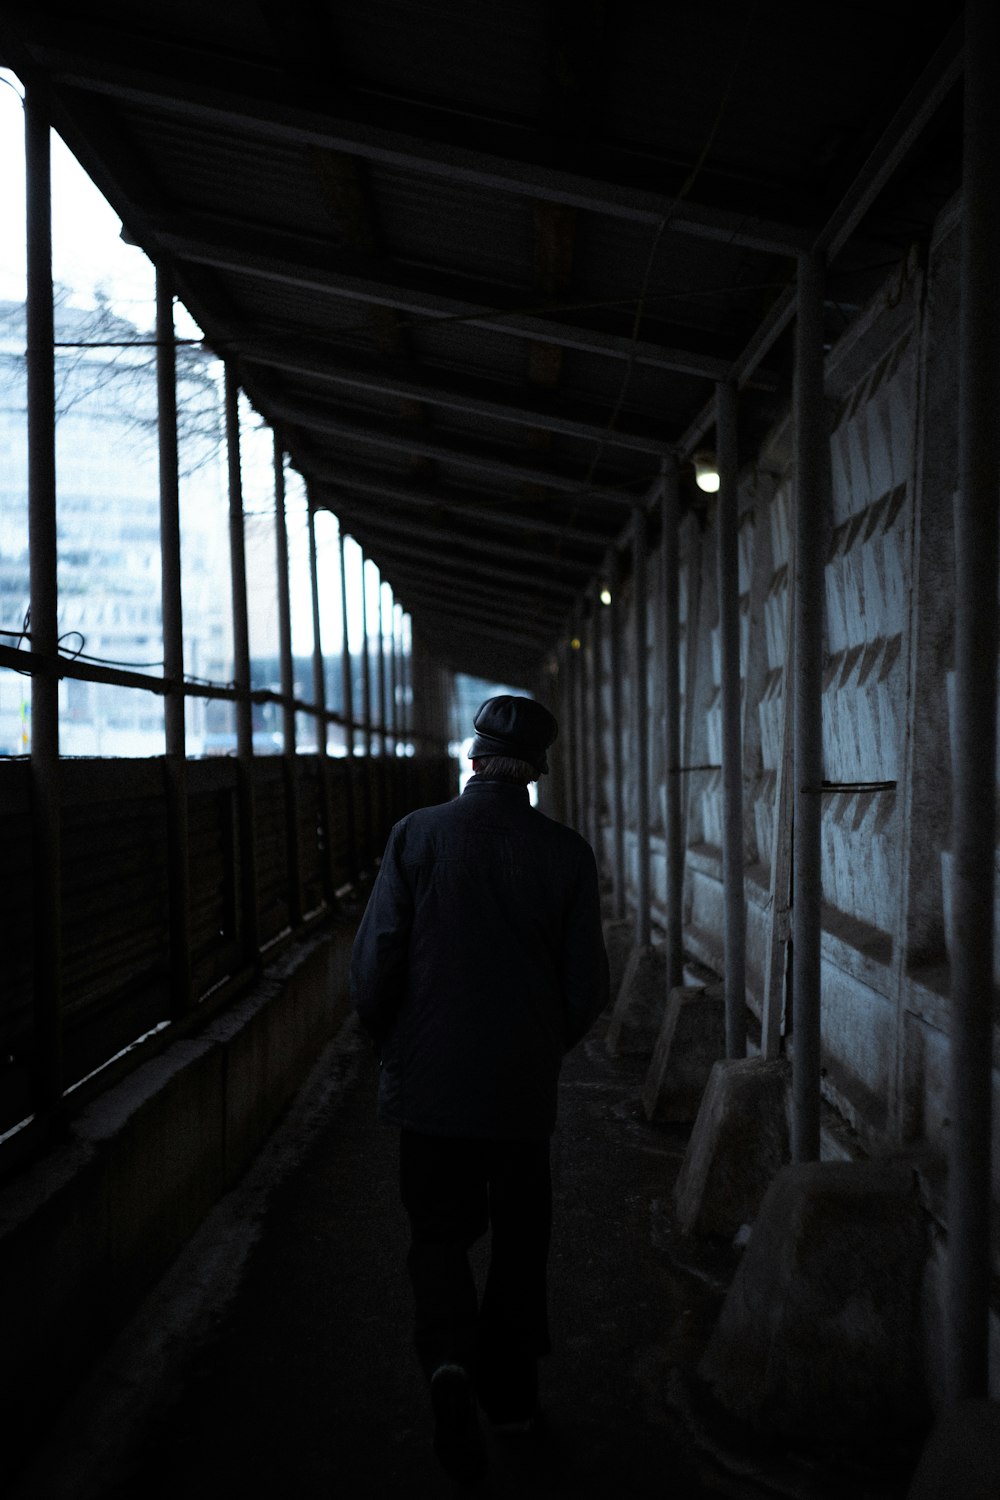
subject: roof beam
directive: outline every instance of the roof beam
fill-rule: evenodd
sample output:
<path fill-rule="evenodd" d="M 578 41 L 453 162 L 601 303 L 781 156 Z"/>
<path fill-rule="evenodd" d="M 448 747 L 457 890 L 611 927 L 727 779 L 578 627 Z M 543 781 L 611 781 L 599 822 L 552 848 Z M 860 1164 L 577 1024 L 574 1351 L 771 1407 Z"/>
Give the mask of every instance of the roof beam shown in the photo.
<path fill-rule="evenodd" d="M 410 457 L 420 456 L 487 474 L 515 483 L 527 483 L 568 492 L 578 498 L 592 498 L 610 504 L 633 506 L 640 502 L 641 496 L 625 491 L 587 483 L 582 479 L 490 454 L 428 441 L 418 434 L 400 435 L 366 425 L 339 420 L 314 407 L 302 407 L 271 398 L 268 415 L 287 425 L 316 432 L 348 442 Z"/>
<path fill-rule="evenodd" d="M 441 608 L 414 594 L 408 604 L 408 610 L 413 613 L 421 629 L 440 627 L 443 623 L 455 622 L 461 629 L 461 633 L 468 638 L 493 642 L 497 644 L 535 652 L 542 652 L 552 639 L 552 632 L 534 634 L 513 628 L 507 629 L 500 620 L 485 623 L 480 615 L 464 613 L 452 608 Z"/>
<path fill-rule="evenodd" d="M 473 585 L 463 586 L 447 597 L 441 594 L 424 574 L 416 573 L 401 565 L 391 568 L 391 586 L 394 594 L 420 601 L 421 607 L 441 613 L 459 615 L 466 619 L 478 630 L 486 611 L 512 620 L 515 627 L 540 640 L 549 640 L 559 631 L 568 609 L 530 612 L 523 602 L 511 597 L 505 589 L 477 588 Z M 463 608 L 459 600 L 465 600 L 468 607 Z"/>
<path fill-rule="evenodd" d="M 430 405 L 527 428 L 542 429 L 585 441 L 601 442 L 609 448 L 620 448 L 662 457 L 673 452 L 673 445 L 667 440 L 560 415 L 538 406 L 528 408 L 505 400 L 480 398 L 459 387 L 430 381 L 414 374 L 396 375 L 357 366 L 342 365 L 326 358 L 323 348 L 292 344 L 285 337 L 263 338 L 238 333 L 225 350 L 246 362 L 379 395 L 419 401 Z"/>
<path fill-rule="evenodd" d="M 354 519 L 373 535 L 409 536 L 430 541 L 436 540 L 452 546 L 464 544 L 482 550 L 491 558 L 508 558 L 520 563 L 527 561 L 538 561 L 557 571 L 573 573 L 589 578 L 595 570 L 591 564 L 578 558 L 566 557 L 540 551 L 528 545 L 519 547 L 487 537 L 477 537 L 465 532 L 456 532 L 449 529 L 375 511 L 359 509 L 356 502 L 339 508 L 336 513 L 348 531 Z"/>
<path fill-rule="evenodd" d="M 447 491 L 395 484 L 372 472 L 347 468 L 338 469 L 336 478 L 318 482 L 317 487 L 321 494 L 330 493 L 329 508 L 336 511 L 338 502 L 336 496 L 344 492 L 374 495 L 394 503 L 426 510 L 443 511 L 472 520 L 485 527 L 518 531 L 531 535 L 551 536 L 604 553 L 609 542 L 606 536 L 528 515 L 510 514 L 498 504 L 464 504 L 450 497 Z"/>
<path fill-rule="evenodd" d="M 22 34 L 35 57 L 60 81 L 80 89 L 201 121 L 269 138 L 310 144 L 478 188 L 552 202 L 657 228 L 664 220 L 673 232 L 779 255 L 792 255 L 807 247 L 809 236 L 803 229 L 757 216 L 699 205 L 665 194 L 543 165 L 516 153 L 539 145 L 532 134 L 511 130 L 507 138 L 513 154 L 499 154 L 432 138 L 446 123 L 420 106 L 393 105 L 394 117 L 409 116 L 411 129 L 386 128 L 387 109 L 372 99 L 355 99 L 355 116 L 332 116 L 323 108 L 301 106 L 301 87 L 293 93 L 283 75 L 266 66 L 228 58 L 225 74 L 233 86 L 218 87 L 218 60 L 182 42 L 144 34 L 129 36 L 123 27 L 84 23 L 60 14 L 58 22 L 35 9 Z"/>
<path fill-rule="evenodd" d="M 556 628 L 566 617 L 569 606 L 562 604 L 548 604 L 534 593 L 525 593 L 485 581 L 477 576 L 473 579 L 464 578 L 460 587 L 460 596 L 483 606 L 503 612 L 509 616 L 515 611 L 518 623 L 536 619 L 539 629 L 546 632 Z M 382 574 L 395 591 L 397 582 L 404 579 L 412 593 L 421 595 L 428 603 L 435 605 L 443 601 L 444 597 L 435 579 L 402 557 L 395 557 Z M 371 549 L 371 556 L 375 559 L 375 549 Z"/>
<path fill-rule="evenodd" d="M 332 265 L 332 247 L 269 229 L 190 224 L 182 232 L 158 224 L 154 235 L 161 250 L 186 262 L 252 276 L 351 301 L 390 307 L 429 321 L 458 322 L 507 336 L 560 346 L 589 354 L 635 363 L 718 382 L 728 376 L 731 360 L 693 351 L 674 348 L 519 311 L 490 306 L 423 290 L 387 276 L 356 274 Z"/>
<path fill-rule="evenodd" d="M 526 573 L 524 568 L 508 567 L 465 556 L 457 556 L 434 545 L 424 546 L 400 539 L 397 545 L 390 538 L 380 539 L 372 551 L 373 560 L 379 564 L 379 556 L 394 557 L 405 564 L 407 560 L 426 566 L 427 574 L 439 577 L 459 575 L 460 587 L 468 580 L 470 569 L 474 569 L 476 579 L 487 578 L 503 585 L 506 593 L 514 593 L 519 589 L 531 598 L 549 598 L 556 596 L 568 600 L 576 597 L 579 588 L 553 579 Z M 357 529 L 359 542 L 366 528 L 361 524 Z"/>

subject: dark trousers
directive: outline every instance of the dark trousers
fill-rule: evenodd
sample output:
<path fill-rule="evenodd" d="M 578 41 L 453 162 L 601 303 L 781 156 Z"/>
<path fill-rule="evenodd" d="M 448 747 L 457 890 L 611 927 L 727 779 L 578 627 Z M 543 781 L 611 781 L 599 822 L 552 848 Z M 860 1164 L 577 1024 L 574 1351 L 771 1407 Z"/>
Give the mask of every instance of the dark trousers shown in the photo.
<path fill-rule="evenodd" d="M 400 1144 L 400 1178 L 402 1202 L 411 1222 L 411 1243 L 407 1263 L 415 1300 L 415 1344 L 428 1377 L 442 1364 L 460 1364 L 473 1375 L 484 1408 L 495 1418 L 520 1417 L 532 1410 L 537 1390 L 537 1358 L 549 1351 L 546 1293 L 546 1269 L 551 1227 L 551 1184 L 548 1141 L 514 1142 L 426 1136 L 403 1129 Z M 469 1248 L 490 1229 L 490 1266 L 480 1306 L 468 1256 Z"/>

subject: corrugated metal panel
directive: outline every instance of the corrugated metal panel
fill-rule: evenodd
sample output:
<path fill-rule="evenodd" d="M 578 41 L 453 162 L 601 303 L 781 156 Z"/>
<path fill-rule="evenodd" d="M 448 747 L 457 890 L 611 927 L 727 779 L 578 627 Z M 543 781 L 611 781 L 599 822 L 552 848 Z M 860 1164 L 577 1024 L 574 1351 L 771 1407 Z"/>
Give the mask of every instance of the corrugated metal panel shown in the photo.
<path fill-rule="evenodd" d="M 531 289 L 533 258 L 532 201 L 516 194 L 497 192 L 487 195 L 469 186 L 436 178 L 418 178 L 389 167 L 372 167 L 368 178 L 377 201 L 379 222 L 387 249 L 408 264 L 431 266 L 475 275 L 502 288 Z"/>

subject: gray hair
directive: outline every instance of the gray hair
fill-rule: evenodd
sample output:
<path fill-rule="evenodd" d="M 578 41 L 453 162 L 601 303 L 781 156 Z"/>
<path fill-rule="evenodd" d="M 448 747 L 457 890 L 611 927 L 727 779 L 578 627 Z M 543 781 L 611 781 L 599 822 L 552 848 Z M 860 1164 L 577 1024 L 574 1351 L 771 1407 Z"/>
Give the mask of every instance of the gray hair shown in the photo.
<path fill-rule="evenodd" d="M 507 781 L 525 784 L 539 780 L 540 771 L 523 759 L 498 755 L 475 757 L 475 774 L 477 779 Z"/>

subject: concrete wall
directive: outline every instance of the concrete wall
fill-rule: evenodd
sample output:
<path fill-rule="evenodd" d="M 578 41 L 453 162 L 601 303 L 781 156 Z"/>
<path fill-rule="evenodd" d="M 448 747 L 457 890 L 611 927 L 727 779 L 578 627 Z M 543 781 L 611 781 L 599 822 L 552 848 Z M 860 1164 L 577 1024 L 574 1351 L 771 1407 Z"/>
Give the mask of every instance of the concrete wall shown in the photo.
<path fill-rule="evenodd" d="M 957 474 L 958 213 L 954 206 L 941 217 L 929 255 L 903 263 L 827 357 L 827 385 L 833 484 L 829 514 L 821 518 L 825 551 L 824 780 L 886 784 L 877 789 L 829 792 L 823 796 L 823 1094 L 861 1153 L 918 1148 L 927 1164 L 927 1199 L 934 1215 L 943 1216 L 937 1167 L 946 1150 L 950 906 L 951 694 L 953 603 L 952 500 Z M 740 567 L 749 1005 L 759 1015 L 768 934 L 776 780 L 782 749 L 790 511 L 794 478 L 791 432 L 786 418 L 757 455 L 743 455 L 740 489 Z M 687 515 L 682 527 L 682 757 L 686 795 L 685 947 L 688 953 L 719 972 L 722 961 L 721 772 L 721 740 L 715 516 L 710 502 L 704 516 Z M 659 624 L 659 556 L 650 557 L 649 662 L 653 914 L 665 895 L 662 833 L 662 630 Z M 604 817 L 599 842 L 606 864 L 611 860 L 609 755 L 606 745 L 603 770 Z M 635 832 L 626 836 L 626 863 L 634 892 Z M 1000 1198 L 1000 1123 L 995 1121 L 995 1189 Z M 631 765 L 630 730 L 626 731 L 625 766 Z M 634 820 L 634 797 L 626 797 L 626 817 Z"/>
<path fill-rule="evenodd" d="M 51 1408 L 121 1326 L 219 1198 L 241 1177 L 347 1011 L 347 964 L 354 927 L 346 923 L 291 950 L 265 976 L 251 995 L 191 1038 L 177 1042 L 97 1100 L 73 1122 L 68 1142 L 0 1191 L 0 1405 L 5 1412 L 7 1436 L 4 1468 L 26 1450 L 50 1416 Z"/>

